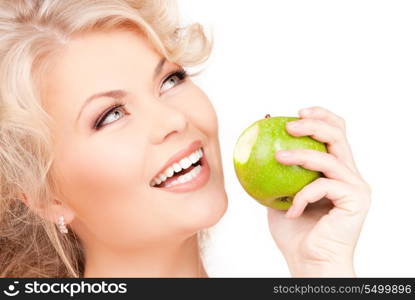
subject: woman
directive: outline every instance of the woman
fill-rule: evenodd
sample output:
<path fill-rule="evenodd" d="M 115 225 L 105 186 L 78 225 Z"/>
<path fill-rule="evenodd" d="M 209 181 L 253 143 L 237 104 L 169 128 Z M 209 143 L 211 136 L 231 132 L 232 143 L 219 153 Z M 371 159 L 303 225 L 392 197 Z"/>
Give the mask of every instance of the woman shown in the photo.
<path fill-rule="evenodd" d="M 71 0 L 65 1 L 33 0 L 9 0 L 0 2 L 1 103 L 0 132 L 1 187 L 0 210 L 0 275 L 12 277 L 208 277 L 200 256 L 200 233 L 218 222 L 227 209 L 227 196 L 224 187 L 216 114 L 207 96 L 189 78 L 183 68 L 200 64 L 208 58 L 211 46 L 200 25 L 194 24 L 180 29 L 175 3 L 171 1 L 137 0 Z M 316 107 L 300 111 L 301 120 L 287 124 L 288 133 L 297 136 L 309 135 L 328 144 L 329 153 L 300 150 L 280 151 L 275 158 L 283 164 L 296 165 L 323 172 L 326 177 L 313 182 L 296 195 L 291 209 L 287 213 L 268 209 L 270 231 L 286 259 L 293 276 L 354 276 L 353 252 L 371 200 L 369 188 L 357 171 L 345 134 L 344 120 L 325 109 Z"/>

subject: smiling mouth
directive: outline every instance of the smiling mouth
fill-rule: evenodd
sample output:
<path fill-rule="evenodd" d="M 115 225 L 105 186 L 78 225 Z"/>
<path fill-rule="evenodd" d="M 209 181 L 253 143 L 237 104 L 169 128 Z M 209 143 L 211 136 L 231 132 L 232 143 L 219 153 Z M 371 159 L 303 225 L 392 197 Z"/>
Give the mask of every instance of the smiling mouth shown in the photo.
<path fill-rule="evenodd" d="M 203 166 L 202 159 L 204 155 L 203 147 L 201 147 L 189 155 L 183 158 L 179 161 L 174 163 L 167 168 L 161 173 L 151 180 L 150 186 L 158 188 L 168 187 L 184 183 L 190 181 L 197 176 L 200 172 Z"/>

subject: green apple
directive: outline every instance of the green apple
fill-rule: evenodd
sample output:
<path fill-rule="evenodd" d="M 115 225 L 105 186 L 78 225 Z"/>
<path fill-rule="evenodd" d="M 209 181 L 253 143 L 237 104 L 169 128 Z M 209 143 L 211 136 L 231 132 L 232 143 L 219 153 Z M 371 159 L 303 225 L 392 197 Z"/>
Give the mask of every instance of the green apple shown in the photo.
<path fill-rule="evenodd" d="M 271 117 L 268 115 L 263 119 L 257 121 L 244 130 L 238 139 L 234 149 L 233 158 L 234 168 L 238 179 L 245 191 L 252 197 L 260 203 L 271 208 L 282 210 L 286 210 L 291 206 L 294 195 L 306 185 L 323 175 L 320 172 L 312 171 L 296 165 L 290 166 L 284 165 L 278 162 L 275 155 L 277 151 L 281 150 L 298 149 L 310 149 L 323 152 L 328 152 L 325 144 L 315 140 L 308 136 L 298 137 L 291 136 L 285 129 L 286 123 L 295 120 L 299 119 L 295 117 Z"/>

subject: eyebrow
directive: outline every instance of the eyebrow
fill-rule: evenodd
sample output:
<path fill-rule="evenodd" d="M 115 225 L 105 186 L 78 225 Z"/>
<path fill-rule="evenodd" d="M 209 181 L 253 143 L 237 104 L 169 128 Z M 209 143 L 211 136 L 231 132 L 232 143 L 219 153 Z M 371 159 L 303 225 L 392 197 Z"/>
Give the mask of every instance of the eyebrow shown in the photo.
<path fill-rule="evenodd" d="M 87 98 L 84 102 L 82 106 L 76 119 L 76 123 L 80 117 L 82 112 L 87 105 L 92 101 L 95 99 L 103 97 L 108 97 L 116 99 L 120 99 L 125 97 L 128 93 L 127 91 L 123 90 L 109 90 L 111 91 L 102 92 L 94 94 Z M 158 63 L 154 71 L 153 80 L 160 74 L 167 59 L 163 57 Z"/>

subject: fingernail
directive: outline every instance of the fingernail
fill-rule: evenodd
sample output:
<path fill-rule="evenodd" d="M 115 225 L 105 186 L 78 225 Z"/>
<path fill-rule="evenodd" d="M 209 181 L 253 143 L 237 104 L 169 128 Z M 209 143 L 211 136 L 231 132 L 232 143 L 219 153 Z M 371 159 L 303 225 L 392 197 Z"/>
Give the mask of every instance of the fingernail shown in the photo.
<path fill-rule="evenodd" d="M 291 156 L 291 153 L 289 151 L 281 150 L 282 151 L 278 151 L 277 156 L 278 154 L 278 157 L 282 158 L 286 158 Z"/>

